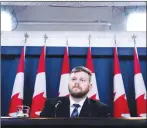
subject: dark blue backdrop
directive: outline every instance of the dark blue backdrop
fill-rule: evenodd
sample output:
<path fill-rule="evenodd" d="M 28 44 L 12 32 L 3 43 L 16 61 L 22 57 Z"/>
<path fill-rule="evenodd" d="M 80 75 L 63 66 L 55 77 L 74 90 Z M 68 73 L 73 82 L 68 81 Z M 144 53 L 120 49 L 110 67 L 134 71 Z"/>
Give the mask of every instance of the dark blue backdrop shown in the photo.
<path fill-rule="evenodd" d="M 104 103 L 108 104 L 111 110 L 111 116 L 113 112 L 113 48 L 92 48 L 92 52 L 94 65 L 99 93 L 100 99 Z M 8 110 L 13 86 L 19 60 L 22 47 L 4 47 L 4 46 L 0 48 L 2 53 L 1 60 L 1 105 L 2 109 L 1 114 L 3 116 L 8 116 Z M 58 93 L 62 64 L 64 51 L 64 47 L 47 47 L 46 64 L 46 68 L 47 90 L 47 98 L 57 97 Z M 121 70 L 123 78 L 126 93 L 128 100 L 130 111 L 132 116 L 136 116 L 136 106 L 134 92 L 134 82 L 133 75 L 134 77 L 133 66 L 133 48 L 118 48 L 118 52 L 119 56 Z M 41 47 L 27 47 L 26 52 L 25 66 L 24 99 L 24 104 L 31 106 L 31 102 L 35 80 L 37 70 L 38 62 L 41 50 Z M 70 67 L 71 69 L 76 66 L 83 65 L 85 66 L 87 51 L 87 47 L 69 47 L 69 53 Z M 146 59 L 147 57 L 146 52 L 146 48 L 138 48 L 138 52 L 144 81 L 147 86 L 146 67 Z"/>

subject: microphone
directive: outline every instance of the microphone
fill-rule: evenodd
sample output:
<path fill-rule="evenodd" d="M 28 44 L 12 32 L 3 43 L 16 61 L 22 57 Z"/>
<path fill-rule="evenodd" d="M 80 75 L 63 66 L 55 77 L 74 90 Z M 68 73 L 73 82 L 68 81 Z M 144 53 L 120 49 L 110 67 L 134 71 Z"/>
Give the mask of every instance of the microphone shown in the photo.
<path fill-rule="evenodd" d="M 56 112 L 59 105 L 62 104 L 62 101 L 60 100 L 59 99 L 55 105 L 55 118 L 56 116 Z"/>
<path fill-rule="evenodd" d="M 62 103 L 59 99 L 55 105 L 55 108 L 57 108 L 59 104 L 63 104 Z"/>

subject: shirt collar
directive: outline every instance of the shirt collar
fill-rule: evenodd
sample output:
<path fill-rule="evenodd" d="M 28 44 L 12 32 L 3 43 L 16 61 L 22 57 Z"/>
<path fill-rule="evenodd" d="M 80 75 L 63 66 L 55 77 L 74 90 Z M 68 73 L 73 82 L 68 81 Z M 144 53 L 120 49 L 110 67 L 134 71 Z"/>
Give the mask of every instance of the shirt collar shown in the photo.
<path fill-rule="evenodd" d="M 73 107 L 73 104 L 79 104 L 80 106 L 81 107 L 82 107 L 87 97 L 83 98 L 80 102 L 76 102 L 70 97 L 72 96 L 69 96 L 70 102 L 70 107 Z"/>

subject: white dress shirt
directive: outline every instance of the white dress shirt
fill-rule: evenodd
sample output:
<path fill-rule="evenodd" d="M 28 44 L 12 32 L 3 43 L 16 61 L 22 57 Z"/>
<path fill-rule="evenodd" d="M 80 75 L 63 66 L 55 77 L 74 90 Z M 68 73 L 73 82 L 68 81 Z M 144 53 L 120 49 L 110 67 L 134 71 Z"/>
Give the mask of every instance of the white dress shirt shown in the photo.
<path fill-rule="evenodd" d="M 79 104 L 81 106 L 79 107 L 78 108 L 78 114 L 80 115 L 81 110 L 86 99 L 86 97 L 84 98 L 79 102 L 75 102 L 71 97 L 72 96 L 69 96 L 70 104 L 70 118 L 73 111 L 75 108 L 73 105 L 74 104 Z"/>

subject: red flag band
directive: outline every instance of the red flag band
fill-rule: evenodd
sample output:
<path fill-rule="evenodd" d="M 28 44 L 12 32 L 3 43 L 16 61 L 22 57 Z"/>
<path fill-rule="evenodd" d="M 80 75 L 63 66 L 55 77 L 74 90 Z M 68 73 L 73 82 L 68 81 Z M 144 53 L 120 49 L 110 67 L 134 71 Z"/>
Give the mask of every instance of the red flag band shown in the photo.
<path fill-rule="evenodd" d="M 117 52 L 117 48 L 115 46 L 114 51 L 114 77 L 113 81 L 114 91 L 113 89 L 114 95 L 114 111 L 113 116 L 116 117 L 130 117 L 130 113 L 129 111 L 128 104 L 125 92 L 123 81 L 120 69 L 119 61 Z"/>
<path fill-rule="evenodd" d="M 95 100 L 99 100 L 99 95 L 97 86 L 95 74 L 94 69 L 92 58 L 91 52 L 91 48 L 89 46 L 88 50 L 87 55 L 86 67 L 92 71 L 92 77 L 91 81 L 92 87 L 91 91 L 88 93 L 88 97 Z"/>
<path fill-rule="evenodd" d="M 68 96 L 69 95 L 68 86 L 69 76 L 70 68 L 69 64 L 68 51 L 68 47 L 65 48 L 63 63 L 62 66 L 62 72 L 60 80 L 59 91 L 59 96 Z"/>
<path fill-rule="evenodd" d="M 24 81 L 24 68 L 25 52 L 25 46 L 22 50 L 22 51 L 18 67 L 17 73 L 15 79 L 13 88 L 11 98 L 9 110 L 8 115 L 11 117 L 16 117 L 16 114 L 17 108 L 19 105 L 23 105 L 23 97 Z"/>
<path fill-rule="evenodd" d="M 138 55 L 136 46 L 135 48 L 134 46 L 134 78 L 135 94 L 136 103 L 137 113 L 138 117 L 147 117 L 147 94 L 144 81 L 142 75 L 140 67 Z"/>
<path fill-rule="evenodd" d="M 31 108 L 30 117 L 34 118 L 39 117 L 42 110 L 44 106 L 46 99 L 46 82 L 45 67 L 45 52 L 46 52 L 45 48 L 46 50 L 45 45 L 42 49 L 42 51 L 40 57 L 38 69 L 37 73 L 36 78 L 34 89 L 33 99 L 32 100 L 32 104 Z"/>

